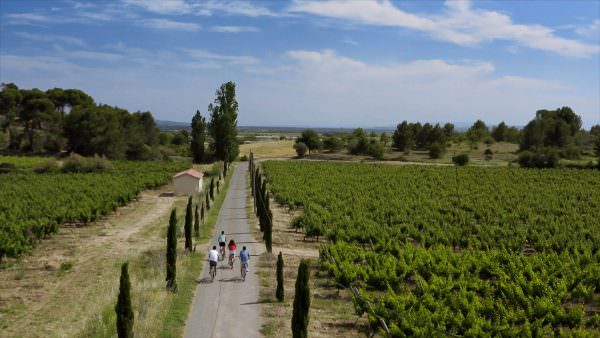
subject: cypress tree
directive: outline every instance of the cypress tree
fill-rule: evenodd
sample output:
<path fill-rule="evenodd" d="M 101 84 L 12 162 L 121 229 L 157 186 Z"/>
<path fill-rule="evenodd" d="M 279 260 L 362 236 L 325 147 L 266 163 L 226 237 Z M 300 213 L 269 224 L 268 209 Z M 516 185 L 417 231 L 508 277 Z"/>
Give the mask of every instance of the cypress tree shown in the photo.
<path fill-rule="evenodd" d="M 220 190 L 220 181 L 218 181 L 216 182 L 217 194 L 219 194 Z"/>
<path fill-rule="evenodd" d="M 134 314 L 132 309 L 130 293 L 131 286 L 128 271 L 128 263 L 126 262 L 122 264 L 121 271 L 119 293 L 117 303 L 115 307 L 117 332 L 119 338 L 133 338 L 133 332 Z"/>
<path fill-rule="evenodd" d="M 280 302 L 284 301 L 284 274 L 283 269 L 284 265 L 282 253 L 280 250 L 278 257 L 277 264 L 277 273 L 276 271 L 277 280 L 276 297 Z"/>
<path fill-rule="evenodd" d="M 208 192 L 205 196 L 206 210 L 210 210 L 210 200 Z"/>
<path fill-rule="evenodd" d="M 308 333 L 307 328 L 309 320 L 310 297 L 309 280 L 309 276 L 310 274 L 308 261 L 304 259 L 300 262 L 295 288 L 295 295 L 293 303 L 293 312 L 291 329 L 292 327 L 293 338 L 307 338 Z"/>
<path fill-rule="evenodd" d="M 199 237 L 199 233 L 200 229 L 199 230 L 200 225 L 200 221 L 199 206 L 200 205 L 196 204 L 195 208 L 194 217 L 194 235 L 197 239 Z"/>
<path fill-rule="evenodd" d="M 176 251 L 177 243 L 177 222 L 176 209 L 173 209 L 170 217 L 167 235 L 167 246 L 166 261 L 167 275 L 166 273 L 167 289 L 175 292 L 177 290 L 176 277 L 176 263 L 177 255 Z"/>
<path fill-rule="evenodd" d="M 214 178 L 211 179 L 211 180 L 209 192 L 210 196 L 210 199 L 214 201 Z"/>
<path fill-rule="evenodd" d="M 204 204 L 202 204 L 201 207 L 201 211 L 200 216 L 201 222 L 204 222 L 205 216 L 205 211 Z"/>
<path fill-rule="evenodd" d="M 227 161 L 225 161 L 224 164 L 223 172 L 223 176 L 225 177 L 227 176 L 228 166 L 229 168 Z"/>
<path fill-rule="evenodd" d="M 190 196 L 188 200 L 186 211 L 184 230 L 185 240 L 185 250 L 187 251 L 191 251 L 192 249 L 192 225 L 193 221 L 192 204 L 192 197 Z"/>

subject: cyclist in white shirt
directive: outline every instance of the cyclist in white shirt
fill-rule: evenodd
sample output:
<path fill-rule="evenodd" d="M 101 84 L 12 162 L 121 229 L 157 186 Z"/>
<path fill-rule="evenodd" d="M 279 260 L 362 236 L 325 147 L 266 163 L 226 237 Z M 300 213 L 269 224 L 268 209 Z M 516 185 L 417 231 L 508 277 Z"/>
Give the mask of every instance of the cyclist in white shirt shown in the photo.
<path fill-rule="evenodd" d="M 209 251 L 209 259 L 210 269 L 210 273 L 213 279 L 214 279 L 214 275 L 215 273 L 216 275 L 216 270 L 219 254 L 217 250 L 216 251 L 216 246 L 213 246 L 212 250 Z"/>

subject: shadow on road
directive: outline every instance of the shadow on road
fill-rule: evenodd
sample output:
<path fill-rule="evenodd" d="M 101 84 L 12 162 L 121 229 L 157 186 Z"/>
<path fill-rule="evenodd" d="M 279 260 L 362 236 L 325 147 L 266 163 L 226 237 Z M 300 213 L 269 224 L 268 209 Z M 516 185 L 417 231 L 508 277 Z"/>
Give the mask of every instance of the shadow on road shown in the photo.
<path fill-rule="evenodd" d="M 197 283 L 202 284 L 208 284 L 212 283 L 212 281 L 210 277 L 207 277 L 197 280 Z"/>
<path fill-rule="evenodd" d="M 242 303 L 239 305 L 251 305 L 262 304 L 273 303 L 276 301 L 266 299 L 265 300 L 261 300 L 253 302 Z"/>
<path fill-rule="evenodd" d="M 219 279 L 219 282 L 243 282 L 241 278 L 242 277 L 231 277 L 233 278 L 223 279 Z"/>
<path fill-rule="evenodd" d="M 226 233 L 226 235 L 238 235 L 253 234 L 250 232 L 239 232 L 235 233 Z"/>

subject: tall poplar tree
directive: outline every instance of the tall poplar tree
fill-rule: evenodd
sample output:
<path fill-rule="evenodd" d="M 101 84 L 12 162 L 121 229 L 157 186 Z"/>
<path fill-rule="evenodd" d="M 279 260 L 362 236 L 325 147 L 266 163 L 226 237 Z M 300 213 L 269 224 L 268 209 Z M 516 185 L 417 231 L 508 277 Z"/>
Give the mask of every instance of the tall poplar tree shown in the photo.
<path fill-rule="evenodd" d="M 194 163 L 201 163 L 206 161 L 205 143 L 206 139 L 206 120 L 198 110 L 192 119 L 191 128 L 192 130 L 191 135 L 192 139 L 190 145 Z"/>
<path fill-rule="evenodd" d="M 237 140 L 237 126 L 238 104 L 236 97 L 236 87 L 235 83 L 230 81 L 221 85 L 221 86 L 216 92 L 214 103 L 209 105 L 208 110 L 211 114 L 211 118 L 209 126 L 209 130 L 212 137 L 211 148 L 216 158 L 223 161 L 232 162 L 239 154 L 239 144 Z"/>

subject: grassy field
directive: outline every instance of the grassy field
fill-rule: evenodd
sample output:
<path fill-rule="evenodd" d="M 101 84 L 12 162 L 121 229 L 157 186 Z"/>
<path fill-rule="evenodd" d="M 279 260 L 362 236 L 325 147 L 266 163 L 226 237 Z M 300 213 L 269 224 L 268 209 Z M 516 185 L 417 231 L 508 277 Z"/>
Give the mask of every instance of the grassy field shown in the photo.
<path fill-rule="evenodd" d="M 247 155 L 252 151 L 256 159 L 271 158 L 290 158 L 296 156 L 295 150 L 293 148 L 294 140 L 278 140 L 276 141 L 261 141 L 248 143 L 240 145 L 240 156 Z"/>
<path fill-rule="evenodd" d="M 124 261 L 129 261 L 133 305 L 135 316 L 134 330 L 137 337 L 178 337 L 182 331 L 204 259 L 205 245 L 211 234 L 231 176 L 230 174 L 201 228 L 201 237 L 195 240 L 197 254 L 184 254 L 182 237 L 178 244 L 178 278 L 179 292 L 174 294 L 165 291 L 164 275 L 165 257 L 164 247 L 167 222 L 172 208 L 177 208 L 181 229 L 187 198 L 171 196 L 172 186 L 166 186 L 154 191 L 143 192 L 135 202 L 119 209 L 105 219 L 85 227 L 62 228 L 58 234 L 40 244 L 28 255 L 0 270 L 0 327 L 3 334 L 13 337 L 115 337 L 114 305 L 117 297 L 120 264 Z"/>

